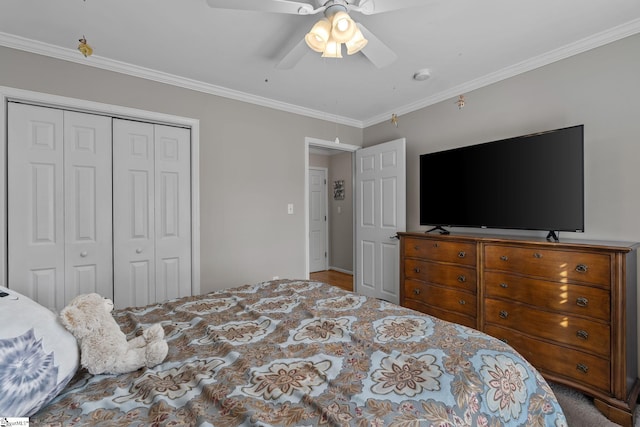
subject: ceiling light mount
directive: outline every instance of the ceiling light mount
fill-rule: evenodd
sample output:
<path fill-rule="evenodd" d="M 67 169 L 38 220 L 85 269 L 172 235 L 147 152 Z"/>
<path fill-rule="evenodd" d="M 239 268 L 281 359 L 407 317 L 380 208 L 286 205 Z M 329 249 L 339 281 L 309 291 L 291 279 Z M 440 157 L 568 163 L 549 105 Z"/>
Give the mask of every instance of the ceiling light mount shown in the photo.
<path fill-rule="evenodd" d="M 430 78 L 431 76 L 431 71 L 427 68 L 416 71 L 413 76 L 413 79 L 417 81 L 424 81 Z"/>
<path fill-rule="evenodd" d="M 87 43 L 86 37 L 83 35 L 79 40 L 79 44 L 77 48 L 84 56 L 85 58 L 90 56 L 93 54 L 93 50 L 91 46 Z"/>
<path fill-rule="evenodd" d="M 326 8 L 324 12 L 325 17 L 329 18 L 336 14 L 336 13 L 341 12 L 347 13 L 347 9 L 346 4 L 342 2 L 331 1 L 326 4 Z"/>

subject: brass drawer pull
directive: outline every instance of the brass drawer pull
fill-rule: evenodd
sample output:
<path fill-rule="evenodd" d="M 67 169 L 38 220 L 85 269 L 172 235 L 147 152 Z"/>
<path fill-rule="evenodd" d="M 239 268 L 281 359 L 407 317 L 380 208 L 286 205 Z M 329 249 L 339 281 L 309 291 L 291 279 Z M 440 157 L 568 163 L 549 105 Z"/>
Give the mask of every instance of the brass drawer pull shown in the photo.
<path fill-rule="evenodd" d="M 462 251 L 458 252 L 458 257 L 461 258 L 465 258 L 466 254 L 466 252 L 465 251 Z"/>
<path fill-rule="evenodd" d="M 466 303 L 467 302 L 463 299 L 460 299 L 459 302 L 460 305 L 465 305 Z"/>
<path fill-rule="evenodd" d="M 419 295 L 420 293 L 420 289 L 415 288 L 413 291 L 413 292 L 415 295 Z"/>
<path fill-rule="evenodd" d="M 508 284 L 504 283 L 500 283 L 500 285 L 499 286 L 505 289 L 508 288 Z"/>
<path fill-rule="evenodd" d="M 581 307 L 587 307 L 588 305 L 588 299 L 584 297 L 578 297 L 576 300 L 576 304 Z"/>
<path fill-rule="evenodd" d="M 420 250 L 420 246 L 416 246 L 418 245 L 414 246 L 414 248 L 417 252 L 418 251 Z"/>
<path fill-rule="evenodd" d="M 457 278 L 458 282 L 462 283 L 466 282 L 466 277 L 463 275 L 459 275 Z"/>
<path fill-rule="evenodd" d="M 542 254 L 536 252 L 536 253 L 533 254 L 534 258 L 539 259 L 541 259 L 543 257 Z"/>
<path fill-rule="evenodd" d="M 433 244 L 433 247 L 437 247 L 435 248 L 439 247 L 439 242 L 438 244 L 437 242 Z"/>
<path fill-rule="evenodd" d="M 499 312 L 499 317 L 502 319 L 507 319 L 508 317 L 508 312 L 503 310 Z"/>
<path fill-rule="evenodd" d="M 500 260 L 504 261 L 508 261 L 509 257 L 508 259 L 508 256 L 504 255 L 502 256 L 500 256 Z"/>
<path fill-rule="evenodd" d="M 584 330 L 578 330 L 576 333 L 577 337 L 584 340 L 587 340 L 589 336 L 588 332 Z"/>
<path fill-rule="evenodd" d="M 581 372 L 585 374 L 587 374 L 589 369 L 588 366 L 587 366 L 583 364 L 579 363 L 576 365 L 576 369 Z"/>
<path fill-rule="evenodd" d="M 577 271 L 579 273 L 587 273 L 588 269 L 588 266 L 584 264 L 580 264 L 576 266 L 575 271 Z"/>
<path fill-rule="evenodd" d="M 414 268 L 414 272 L 419 273 L 421 272 L 420 268 L 416 267 Z"/>

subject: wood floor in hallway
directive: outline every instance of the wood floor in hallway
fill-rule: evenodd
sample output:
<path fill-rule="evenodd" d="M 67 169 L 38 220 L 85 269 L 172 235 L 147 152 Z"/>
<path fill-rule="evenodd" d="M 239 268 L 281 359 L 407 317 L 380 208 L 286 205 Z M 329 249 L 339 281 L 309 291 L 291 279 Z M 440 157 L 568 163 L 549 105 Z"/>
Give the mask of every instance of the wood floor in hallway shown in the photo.
<path fill-rule="evenodd" d="M 327 270 L 325 271 L 315 272 L 310 274 L 310 279 L 316 281 L 324 282 L 341 288 L 348 291 L 353 291 L 353 275 L 333 270 Z"/>

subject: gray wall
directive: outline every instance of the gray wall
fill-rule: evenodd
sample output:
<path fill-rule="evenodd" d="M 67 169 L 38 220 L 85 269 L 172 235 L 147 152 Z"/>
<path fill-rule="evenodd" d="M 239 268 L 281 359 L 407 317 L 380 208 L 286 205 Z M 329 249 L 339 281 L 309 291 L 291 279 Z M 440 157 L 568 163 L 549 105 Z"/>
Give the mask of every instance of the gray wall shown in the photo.
<path fill-rule="evenodd" d="M 347 272 L 353 272 L 353 222 L 354 218 L 353 207 L 353 175 L 352 158 L 353 154 L 349 152 L 345 152 L 340 154 L 335 154 L 330 157 L 329 184 L 330 198 L 329 204 L 330 212 L 330 266 L 340 271 Z M 333 183 L 337 180 L 344 180 L 345 196 L 343 200 L 335 200 L 333 197 Z"/>
<path fill-rule="evenodd" d="M 201 292 L 270 279 L 274 276 L 300 278 L 304 276 L 305 256 L 304 189 L 305 137 L 332 140 L 338 135 L 345 144 L 361 145 L 363 130 L 275 110 L 86 66 L 7 48 L 0 46 L 0 86 L 4 86 L 200 119 Z M 287 203 L 294 203 L 294 215 L 287 215 Z"/>
<path fill-rule="evenodd" d="M 309 166 L 311 167 L 324 168 L 329 169 L 330 165 L 330 156 L 321 154 L 310 154 L 309 157 Z"/>
<path fill-rule="evenodd" d="M 460 111 L 452 99 L 400 117 L 398 128 L 386 122 L 365 129 L 363 147 L 402 137 L 407 138 L 407 230 L 424 230 L 419 225 L 419 154 L 574 125 L 585 124 L 585 233 L 561 233 L 561 238 L 640 241 L 640 107 L 636 104 L 640 98 L 640 35 L 636 35 L 465 94 L 466 106 Z M 541 232 L 504 232 L 510 234 L 547 235 Z"/>

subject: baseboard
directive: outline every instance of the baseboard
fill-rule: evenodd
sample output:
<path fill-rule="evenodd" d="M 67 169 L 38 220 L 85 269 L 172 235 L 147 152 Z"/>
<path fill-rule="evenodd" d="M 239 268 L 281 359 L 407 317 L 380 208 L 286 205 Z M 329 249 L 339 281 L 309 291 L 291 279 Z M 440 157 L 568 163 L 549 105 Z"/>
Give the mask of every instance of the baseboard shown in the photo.
<path fill-rule="evenodd" d="M 343 273 L 353 275 L 353 272 L 351 271 L 336 267 L 331 266 L 330 265 L 329 270 L 332 270 Z"/>

